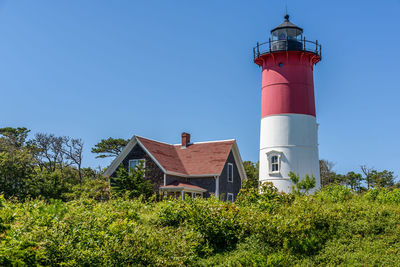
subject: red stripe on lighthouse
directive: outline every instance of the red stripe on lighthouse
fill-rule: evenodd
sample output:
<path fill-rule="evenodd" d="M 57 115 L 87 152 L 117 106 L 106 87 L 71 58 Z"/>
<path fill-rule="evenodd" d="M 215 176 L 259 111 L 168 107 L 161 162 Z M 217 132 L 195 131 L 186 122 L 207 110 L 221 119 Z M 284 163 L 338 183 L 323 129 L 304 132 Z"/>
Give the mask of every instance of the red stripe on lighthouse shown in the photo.
<path fill-rule="evenodd" d="M 264 117 L 272 115 L 293 113 L 291 114 L 303 114 L 316 116 L 315 107 L 313 76 L 313 65 L 321 59 L 312 53 L 295 51 L 287 52 L 278 52 L 266 54 L 259 57 L 255 62 L 263 67 L 262 76 L 262 101 L 261 116 Z"/>

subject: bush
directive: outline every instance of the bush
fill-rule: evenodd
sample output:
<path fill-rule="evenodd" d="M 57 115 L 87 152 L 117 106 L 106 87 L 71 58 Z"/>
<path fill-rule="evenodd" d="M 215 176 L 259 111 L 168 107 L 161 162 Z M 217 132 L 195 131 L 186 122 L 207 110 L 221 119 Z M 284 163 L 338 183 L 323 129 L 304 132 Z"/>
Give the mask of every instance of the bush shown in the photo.
<path fill-rule="evenodd" d="M 126 197 L 117 197 L 100 202 L 92 198 L 81 198 L 70 201 L 29 199 L 22 203 L 0 197 L 0 266 L 36 265 L 57 266 L 61 265 L 72 266 L 118 266 L 122 265 L 151 266 L 314 266 L 358 265 L 367 266 L 400 266 L 400 204 L 398 200 L 399 190 L 376 189 L 363 194 L 357 194 L 345 187 L 337 186 L 325 188 L 312 195 L 287 195 L 278 193 L 273 187 L 268 185 L 261 191 L 244 191 L 236 203 L 223 202 L 215 198 L 187 200 L 169 200 L 152 203 Z"/>
<path fill-rule="evenodd" d="M 293 200 L 293 196 L 278 192 L 277 188 L 274 187 L 272 183 L 263 183 L 260 188 L 256 188 L 242 189 L 239 193 L 237 199 L 235 203 L 240 206 L 245 207 L 252 206 L 262 211 L 272 212 L 281 207 L 282 204 L 291 202 Z"/>
<path fill-rule="evenodd" d="M 76 200 L 82 198 L 86 198 L 93 199 L 97 201 L 105 201 L 111 199 L 111 190 L 109 184 L 106 180 L 95 178 L 93 179 L 89 178 L 85 178 L 81 184 L 77 184 L 72 187 L 69 192 L 64 193 L 61 197 L 67 201 Z"/>
<path fill-rule="evenodd" d="M 154 193 L 153 185 L 151 184 L 150 180 L 146 179 L 145 174 L 146 176 L 146 171 L 144 167 L 143 162 L 141 162 L 133 169 L 127 170 L 121 165 L 118 169 L 116 173 L 116 177 L 112 178 L 112 188 L 114 192 L 117 196 L 127 195 L 132 198 L 142 196 L 146 198 L 150 198 Z"/>
<path fill-rule="evenodd" d="M 232 203 L 220 201 L 215 198 L 205 199 L 196 198 L 183 201 L 177 200 L 170 200 L 161 204 L 161 207 L 158 213 L 158 222 L 163 225 L 174 226 L 186 226 L 200 233 L 215 251 L 220 251 L 232 249 L 241 237 L 242 233 L 240 218 L 240 209 Z"/>

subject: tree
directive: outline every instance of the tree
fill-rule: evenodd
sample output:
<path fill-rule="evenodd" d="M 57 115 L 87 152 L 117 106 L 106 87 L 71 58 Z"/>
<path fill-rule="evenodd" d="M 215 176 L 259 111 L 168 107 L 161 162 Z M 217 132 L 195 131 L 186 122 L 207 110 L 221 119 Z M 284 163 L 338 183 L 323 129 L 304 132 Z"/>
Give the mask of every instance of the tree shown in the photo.
<path fill-rule="evenodd" d="M 373 169 L 366 166 L 367 165 L 363 165 L 360 167 L 365 177 L 362 179 L 366 181 L 367 185 L 367 189 L 371 189 L 370 188 L 372 185 L 372 171 Z"/>
<path fill-rule="evenodd" d="M 353 190 L 360 191 L 361 191 L 361 183 L 363 179 L 361 174 L 356 173 L 352 171 L 350 172 L 348 172 L 345 176 L 346 185 L 350 186 Z"/>
<path fill-rule="evenodd" d="M 28 142 L 28 144 L 33 153 L 35 159 L 41 170 L 46 169 L 50 171 L 55 171 L 57 167 L 62 169 L 65 165 L 69 165 L 65 161 L 64 146 L 66 141 L 66 137 L 58 137 L 53 134 L 37 133 L 34 139 Z"/>
<path fill-rule="evenodd" d="M 118 195 L 128 194 L 128 196 L 132 198 L 134 197 L 138 197 L 142 195 L 147 198 L 151 196 L 154 193 L 153 186 L 149 180 L 145 178 L 146 174 L 146 170 L 145 170 L 143 162 L 141 162 L 133 169 L 127 170 L 121 165 L 118 169 L 116 173 L 116 177 L 112 178 L 112 190 Z"/>
<path fill-rule="evenodd" d="M 303 179 L 300 179 L 300 176 L 292 172 L 290 172 L 289 175 L 289 177 L 294 184 L 294 186 L 292 186 L 292 189 L 293 193 L 298 194 L 302 194 L 304 191 L 307 195 L 311 189 L 315 187 L 316 181 L 315 177 L 313 176 L 310 177 L 307 173 Z"/>
<path fill-rule="evenodd" d="M 107 138 L 109 139 L 103 139 L 92 148 L 91 152 L 97 154 L 96 158 L 117 157 L 120 154 L 124 147 L 128 144 L 129 140 L 120 138 L 119 139 L 115 139 L 111 137 Z"/>
<path fill-rule="evenodd" d="M 82 180 L 82 172 L 81 168 L 82 164 L 83 142 L 81 139 L 76 139 L 67 137 L 65 137 L 65 147 L 63 150 L 63 152 L 68 160 L 70 160 L 72 164 L 75 164 L 78 170 L 79 176 L 79 181 L 81 184 Z"/>
<path fill-rule="evenodd" d="M 319 161 L 320 169 L 321 186 L 323 187 L 333 183 L 337 183 L 337 180 L 336 173 L 333 171 L 334 163 L 323 159 Z"/>
<path fill-rule="evenodd" d="M 33 177 L 35 167 L 33 162 L 31 153 L 26 149 L 19 149 L 21 150 L 9 151 L 0 151 L 0 193 L 7 197 L 13 197 L 24 198 L 28 194 L 30 181 Z"/>
<path fill-rule="evenodd" d="M 373 170 L 370 172 L 372 184 L 375 187 L 389 187 L 394 185 L 394 180 L 395 178 L 392 171 L 388 171 L 386 170 L 379 172 L 375 170 Z"/>
<path fill-rule="evenodd" d="M 247 179 L 243 185 L 243 188 L 258 188 L 259 184 L 259 162 L 255 163 L 254 163 L 250 161 L 244 161 L 243 163 L 247 178 Z"/>
<path fill-rule="evenodd" d="M 24 127 L 13 128 L 11 127 L 6 127 L 4 128 L 0 128 L 0 135 L 2 135 L 2 137 L 0 137 L 0 150 L 3 150 L 13 148 L 15 149 L 22 148 L 25 144 L 26 139 L 30 130 Z"/>

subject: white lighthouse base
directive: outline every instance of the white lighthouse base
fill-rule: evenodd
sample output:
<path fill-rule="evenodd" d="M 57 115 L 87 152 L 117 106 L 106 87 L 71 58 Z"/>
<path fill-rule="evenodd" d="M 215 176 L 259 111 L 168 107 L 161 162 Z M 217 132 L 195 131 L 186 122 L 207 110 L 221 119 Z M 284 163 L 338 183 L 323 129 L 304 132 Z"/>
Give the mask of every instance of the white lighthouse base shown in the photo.
<path fill-rule="evenodd" d="M 298 175 L 302 179 L 308 174 L 315 177 L 316 181 L 316 186 L 311 192 L 320 188 L 320 178 L 318 148 L 318 138 L 316 118 L 314 116 L 301 114 L 281 114 L 279 115 L 273 115 L 262 118 L 261 122 L 260 145 L 260 161 L 259 178 L 260 182 L 272 182 L 279 191 L 289 193 L 294 185 L 289 178 L 289 174 L 291 171 Z M 274 163 L 276 159 L 278 164 Z"/>

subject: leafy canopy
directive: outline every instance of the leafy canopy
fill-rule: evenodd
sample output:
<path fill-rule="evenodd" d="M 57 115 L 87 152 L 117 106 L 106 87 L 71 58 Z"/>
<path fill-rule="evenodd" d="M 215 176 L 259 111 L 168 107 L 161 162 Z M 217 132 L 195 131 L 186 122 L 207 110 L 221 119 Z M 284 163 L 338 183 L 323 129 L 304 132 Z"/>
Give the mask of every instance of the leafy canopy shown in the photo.
<path fill-rule="evenodd" d="M 128 144 L 129 140 L 120 138 L 117 139 L 110 137 L 107 139 L 103 139 L 92 148 L 91 152 L 97 154 L 96 158 L 116 157 L 120 154 L 124 147 Z"/>
<path fill-rule="evenodd" d="M 146 170 L 142 161 L 133 169 L 127 170 L 121 165 L 118 169 L 116 173 L 116 177 L 112 177 L 112 190 L 118 195 L 127 195 L 131 198 L 143 196 L 146 198 L 150 197 L 154 192 L 152 183 L 146 178 Z"/>

